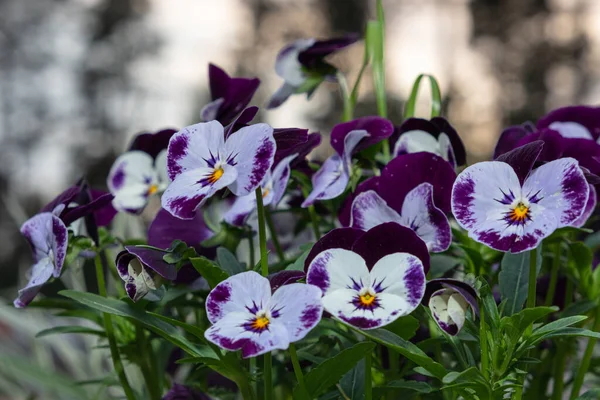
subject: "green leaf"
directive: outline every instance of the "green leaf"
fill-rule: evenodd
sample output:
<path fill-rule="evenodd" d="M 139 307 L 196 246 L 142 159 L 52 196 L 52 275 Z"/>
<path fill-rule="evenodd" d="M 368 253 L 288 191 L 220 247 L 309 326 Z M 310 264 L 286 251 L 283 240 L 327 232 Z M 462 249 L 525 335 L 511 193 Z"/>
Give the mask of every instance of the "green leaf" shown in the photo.
<path fill-rule="evenodd" d="M 230 276 L 243 272 L 247 269 L 237 260 L 234 254 L 227 249 L 223 247 L 219 247 L 217 250 L 217 262 L 220 267 Z"/>
<path fill-rule="evenodd" d="M 414 117 L 417 97 L 422 80 L 425 77 L 429 79 L 431 91 L 431 118 L 439 116 L 441 112 L 441 92 L 437 80 L 432 75 L 426 74 L 420 74 L 415 81 L 412 88 L 411 93 L 405 105 L 404 115 L 404 119 Z"/>
<path fill-rule="evenodd" d="M 433 254 L 431 257 L 431 267 L 429 273 L 432 278 L 438 278 L 443 276 L 447 272 L 451 270 L 460 264 L 461 260 L 458 258 L 442 254 Z"/>
<path fill-rule="evenodd" d="M 383 328 L 395 334 L 403 339 L 408 340 L 412 338 L 415 334 L 420 325 L 419 321 L 415 318 L 409 315 L 399 318 L 393 322 L 387 325 Z"/>
<path fill-rule="evenodd" d="M 580 315 L 584 314 L 592 310 L 597 306 L 597 302 L 593 300 L 581 300 L 576 302 L 575 302 L 570 305 L 563 310 L 560 315 L 562 318 L 571 316 Z"/>
<path fill-rule="evenodd" d="M 399 353 L 425 369 L 439 379 L 442 379 L 447 373 L 446 369 L 443 366 L 432 359 L 418 347 L 412 343 L 405 340 L 391 332 L 384 329 L 379 329 L 364 331 L 354 329 L 363 335 Z"/>
<path fill-rule="evenodd" d="M 75 291 L 73 290 L 62 290 L 59 294 L 77 301 L 87 306 L 105 313 L 133 319 L 180 348 L 192 356 L 199 356 L 201 353 L 197 347 L 182 335 L 180 331 L 170 324 L 160 319 L 117 299 L 103 297 L 95 294 Z"/>
<path fill-rule="evenodd" d="M 501 263 L 501 270 L 499 276 L 499 282 L 502 299 L 506 301 L 504 309 L 504 314 L 510 316 L 522 309 L 528 294 L 529 271 L 530 251 L 516 254 L 510 253 L 505 253 Z M 538 273 L 541 267 L 542 260 L 541 251 L 541 245 L 534 251 L 537 251 L 536 266 Z"/>
<path fill-rule="evenodd" d="M 596 332 L 586 329 L 566 327 L 568 328 L 562 328 L 562 329 L 551 332 L 541 336 L 538 336 L 529 344 L 534 345 L 538 343 L 543 340 L 551 338 L 560 337 L 587 337 L 591 338 L 600 339 L 600 332 Z"/>
<path fill-rule="evenodd" d="M 501 320 L 501 326 L 512 339 L 514 343 L 519 339 L 525 330 L 533 323 L 549 314 L 558 310 L 558 307 L 535 307 L 525 309 L 509 317 L 503 317 Z"/>
<path fill-rule="evenodd" d="M 413 381 L 400 380 L 396 380 L 389 383 L 384 386 L 380 386 L 373 388 L 373 392 L 374 398 L 384 398 L 386 393 L 393 392 L 397 396 L 401 394 L 413 392 L 418 393 L 431 393 L 440 389 L 438 389 L 433 387 L 429 384 L 425 382 Z"/>
<path fill-rule="evenodd" d="M 365 42 L 367 52 L 371 61 L 372 67 L 373 81 L 376 97 L 377 106 L 379 115 L 383 117 L 387 117 L 387 107 L 385 89 L 385 74 L 384 51 L 384 23 L 381 21 L 367 21 L 366 39 Z"/>
<path fill-rule="evenodd" d="M 210 260 L 204 257 L 200 257 L 196 258 L 191 258 L 190 261 L 195 269 L 206 279 L 210 287 L 213 288 L 219 283 L 223 281 L 229 277 L 227 273 L 216 264 Z"/>
<path fill-rule="evenodd" d="M 532 335 L 541 335 L 555 331 L 572 325 L 587 319 L 587 316 L 580 315 L 576 316 L 568 317 L 559 319 L 534 330 Z"/>
<path fill-rule="evenodd" d="M 304 264 L 307 257 L 311 250 L 311 248 L 310 248 L 306 250 L 295 260 L 295 261 L 286 268 L 286 270 L 295 270 L 304 271 Z"/>
<path fill-rule="evenodd" d="M 570 253 L 569 261 L 579 274 L 579 280 L 584 287 L 588 287 L 591 282 L 593 254 L 589 247 L 582 242 L 573 242 L 569 244 L 569 255 Z"/>
<path fill-rule="evenodd" d="M 373 351 L 375 344 L 371 342 L 362 342 L 342 351 L 336 355 L 312 369 L 309 373 L 305 375 L 305 382 L 307 390 L 310 394 L 310 398 L 316 398 L 331 386 L 335 384 L 362 359 L 364 358 L 367 353 Z M 297 385 L 294 389 L 294 398 L 300 398 L 300 389 Z"/>
<path fill-rule="evenodd" d="M 58 334 L 72 334 L 76 333 L 81 334 L 88 334 L 100 336 L 106 336 L 105 331 L 96 329 L 80 326 L 59 326 L 40 331 L 36 334 L 36 338 Z"/>
<path fill-rule="evenodd" d="M 453 371 L 448 373 L 443 379 L 444 387 L 445 389 L 454 388 L 468 388 L 472 389 L 476 392 L 480 399 L 490 399 L 492 395 L 492 389 L 487 381 L 476 367 L 471 367 L 461 372 Z"/>
<path fill-rule="evenodd" d="M 576 398 L 576 400 L 596 400 L 600 398 L 600 388 L 595 388 L 597 389 L 592 389 L 587 391 L 582 395 Z"/>
<path fill-rule="evenodd" d="M 340 386 L 348 398 L 352 400 L 363 400 L 365 397 L 365 363 L 364 359 L 358 362 L 352 369 L 343 376 L 340 382 Z"/>

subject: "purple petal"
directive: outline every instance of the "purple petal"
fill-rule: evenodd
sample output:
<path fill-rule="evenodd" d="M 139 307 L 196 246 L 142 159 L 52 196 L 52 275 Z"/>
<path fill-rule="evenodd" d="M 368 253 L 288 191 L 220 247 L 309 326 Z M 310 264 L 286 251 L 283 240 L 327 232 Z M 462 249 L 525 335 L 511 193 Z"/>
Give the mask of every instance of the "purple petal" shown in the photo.
<path fill-rule="evenodd" d="M 391 207 L 396 210 L 401 210 L 406 194 L 418 185 L 425 182 L 432 184 L 434 189 L 434 205 L 449 214 L 451 207 L 451 198 L 452 186 L 456 177 L 456 173 L 450 164 L 440 157 L 429 153 L 423 152 L 403 155 L 394 158 L 383 170 L 379 182 L 378 193 L 387 203 Z"/>
<path fill-rule="evenodd" d="M 273 323 L 284 325 L 288 332 L 290 342 L 294 342 L 303 339 L 318 323 L 321 319 L 323 308 L 321 300 L 322 292 L 318 287 L 312 285 L 297 283 L 292 283 L 281 287 L 275 291 L 269 303 L 270 310 L 273 317 Z M 300 271 L 282 271 L 285 272 L 302 272 Z"/>
<path fill-rule="evenodd" d="M 461 294 L 473 309 L 476 315 L 479 315 L 479 309 L 477 299 L 478 295 L 476 290 L 469 284 L 459 280 L 448 278 L 440 278 L 436 279 L 433 279 L 427 282 L 425 293 L 422 302 L 424 304 L 428 304 L 431 296 L 437 291 L 444 288 L 449 288 Z"/>
<path fill-rule="evenodd" d="M 190 246 L 194 247 L 199 253 L 205 249 L 200 246 L 201 242 L 212 237 L 214 233 L 209 229 L 204 221 L 202 213 L 197 213 L 193 219 L 185 220 L 173 216 L 167 211 L 161 208 L 150 225 L 148 232 L 148 245 L 164 249 L 168 249 L 174 240 L 178 239 Z"/>
<path fill-rule="evenodd" d="M 296 87 L 291 85 L 287 83 L 284 83 L 271 97 L 266 105 L 266 109 L 272 109 L 276 108 L 280 106 L 291 96 L 296 93 Z"/>
<path fill-rule="evenodd" d="M 225 132 L 225 138 L 227 139 L 233 132 L 237 131 L 242 128 L 247 126 L 254 118 L 258 112 L 259 108 L 255 106 L 251 106 L 243 110 L 237 117 L 233 119 L 233 121 L 224 128 Z"/>
<path fill-rule="evenodd" d="M 96 226 L 105 226 L 109 224 L 117 213 L 116 209 L 112 205 L 113 195 L 107 192 L 96 190 L 90 190 L 91 197 L 91 201 L 86 204 L 73 207 L 67 207 L 61 214 L 61 218 L 66 225 L 69 225 L 78 219 L 93 213 L 95 217 Z"/>
<path fill-rule="evenodd" d="M 275 165 L 273 170 L 271 179 L 272 181 L 272 191 L 273 197 L 270 202 L 274 207 L 278 204 L 284 195 L 285 193 L 291 172 L 290 164 L 297 157 L 296 153 L 285 158 Z"/>
<path fill-rule="evenodd" d="M 386 202 L 373 190 L 361 193 L 355 199 L 352 205 L 351 222 L 352 227 L 364 230 L 368 230 L 382 223 L 391 222 L 401 223 L 401 217 L 397 212 L 389 207 Z"/>
<path fill-rule="evenodd" d="M 276 128 L 274 131 L 274 136 L 276 143 L 276 152 L 274 162 L 275 166 L 283 159 L 291 155 L 296 154 L 299 156 L 290 164 L 293 166 L 297 164 L 301 161 L 315 148 L 321 143 L 321 135 L 318 133 L 308 134 L 308 130 L 295 128 Z"/>
<path fill-rule="evenodd" d="M 218 98 L 210 102 L 204 106 L 201 110 L 200 114 L 202 121 L 209 121 L 216 120 L 219 112 L 220 107 L 224 104 L 224 98 Z"/>
<path fill-rule="evenodd" d="M 538 129 L 549 127 L 549 128 L 561 131 L 562 136 L 569 137 L 568 129 L 572 131 L 573 126 L 566 125 L 563 123 L 575 123 L 579 125 L 579 131 L 582 127 L 587 130 L 595 141 L 600 137 L 600 108 L 587 106 L 570 106 L 557 109 L 551 112 L 539 120 L 537 124 Z"/>
<path fill-rule="evenodd" d="M 47 212 L 52 212 L 57 206 L 62 205 L 67 205 L 73 202 L 76 197 L 80 194 L 81 190 L 81 185 L 76 185 L 78 186 L 73 186 L 67 189 L 46 205 L 40 210 L 40 213 Z"/>
<path fill-rule="evenodd" d="M 167 280 L 174 280 L 177 275 L 177 271 L 175 265 L 169 264 L 162 259 L 166 252 L 150 248 L 135 246 L 125 246 L 125 250 L 132 255 L 133 255 L 145 266 L 149 268 Z"/>
<path fill-rule="evenodd" d="M 229 136 L 225 144 L 225 152 L 231 159 L 237 171 L 237 177 L 235 181 L 229 185 L 229 189 L 237 196 L 244 196 L 254 191 L 260 184 L 265 176 L 272 166 L 276 148 L 275 141 L 273 137 L 273 130 L 269 125 L 261 123 L 242 128 Z"/>
<path fill-rule="evenodd" d="M 285 270 L 266 276 L 269 280 L 272 292 L 274 292 L 282 286 L 287 285 L 292 283 L 296 283 L 305 278 L 306 274 L 302 271 L 292 270 Z"/>
<path fill-rule="evenodd" d="M 141 212 L 147 203 L 149 195 L 155 191 L 158 184 L 158 176 L 155 170 L 154 161 L 147 153 L 137 150 L 133 150 L 125 153 L 118 157 L 111 168 L 107 180 L 107 184 L 110 191 L 114 196 L 112 203 L 115 208 L 120 211 L 124 211 Z"/>
<path fill-rule="evenodd" d="M 345 190 L 350 178 L 348 174 L 347 170 L 344 166 L 344 161 L 339 155 L 335 154 L 326 160 L 318 171 L 312 176 L 312 183 L 313 189 L 309 195 L 304 201 L 301 206 L 305 208 L 313 204 L 319 200 L 326 200 L 335 198 L 341 195 Z"/>
<path fill-rule="evenodd" d="M 456 165 L 461 166 L 466 164 L 466 151 L 463 143 L 458 134 L 454 128 L 445 118 L 441 117 L 435 117 L 431 119 L 431 123 L 435 125 L 438 129 L 440 133 L 445 133 L 448 137 L 451 144 L 451 147 L 455 157 L 455 161 Z"/>
<path fill-rule="evenodd" d="M 499 156 L 512 150 L 518 147 L 520 141 L 532 132 L 525 126 L 519 125 L 507 128 L 502 132 L 499 138 L 494 151 L 494 159 L 498 158 Z"/>
<path fill-rule="evenodd" d="M 322 291 L 324 295 L 330 294 L 340 289 L 344 289 L 348 288 L 356 290 L 360 290 L 365 285 L 370 285 L 369 271 L 363 258 L 358 254 L 352 251 L 340 248 L 333 248 L 321 252 L 314 257 L 309 266 L 307 273 L 307 284 L 316 286 Z"/>
<path fill-rule="evenodd" d="M 430 259 L 428 250 L 425 242 L 418 237 L 416 233 L 409 228 L 405 227 L 393 222 L 389 222 L 377 226 L 371 229 L 358 238 L 353 245 L 352 250 L 364 258 L 369 269 L 371 269 L 379 260 L 387 255 L 400 252 L 414 255 L 420 259 L 424 267 L 425 273 L 430 269 Z"/>
<path fill-rule="evenodd" d="M 256 197 L 254 193 L 249 194 L 244 196 L 236 197 L 234 201 L 228 211 L 223 215 L 223 220 L 228 223 L 235 226 L 243 226 L 246 222 L 248 216 L 255 210 L 257 206 Z"/>
<path fill-rule="evenodd" d="M 130 151 L 135 150 L 139 150 L 145 152 L 153 158 L 155 159 L 160 152 L 167 149 L 170 139 L 178 130 L 173 129 L 164 129 L 154 133 L 145 132 L 137 135 L 134 139 L 129 148 Z"/>
<path fill-rule="evenodd" d="M 589 194 L 587 202 L 584 211 L 580 217 L 574 221 L 571 225 L 577 227 L 583 227 L 589 218 L 595 210 L 597 203 L 597 193 L 593 185 L 589 185 Z"/>
<path fill-rule="evenodd" d="M 351 131 L 364 130 L 370 135 L 361 141 L 353 150 L 357 152 L 378 143 L 383 140 L 391 136 L 394 131 L 394 126 L 389 120 L 379 117 L 364 117 L 334 126 L 331 133 L 331 144 L 335 151 L 340 155 L 344 155 L 344 143 L 345 139 Z"/>
<path fill-rule="evenodd" d="M 526 136 L 518 142 L 517 147 L 538 141 L 542 141 L 544 144 L 540 155 L 538 156 L 537 161 L 551 161 L 562 157 L 565 149 L 566 140 L 557 132 L 549 129 L 545 129 L 540 131 L 532 133 Z"/>
<path fill-rule="evenodd" d="M 260 83 L 260 80 L 256 78 L 252 79 L 242 78 L 231 78 L 221 69 L 213 64 L 209 64 L 209 77 L 212 100 L 223 99 L 222 103 L 218 106 L 213 118 L 225 125 L 229 124 L 250 102 Z"/>
<path fill-rule="evenodd" d="M 54 265 L 48 257 L 33 265 L 30 278 L 26 286 L 18 291 L 18 296 L 13 303 L 16 308 L 24 308 L 32 301 L 39 292 L 44 284 L 51 278 Z"/>
<path fill-rule="evenodd" d="M 361 38 L 356 34 L 349 34 L 343 37 L 325 40 L 314 41 L 312 45 L 299 53 L 297 57 L 300 62 L 307 68 L 312 69 L 319 65 L 320 61 L 327 56 L 348 46 L 356 42 Z"/>
<path fill-rule="evenodd" d="M 307 271 L 310 264 L 317 255 L 325 250 L 336 248 L 351 250 L 356 240 L 364 234 L 363 230 L 352 228 L 337 228 L 339 229 L 334 229 L 320 238 L 311 249 L 305 260 L 305 266 L 304 270 Z"/>
<path fill-rule="evenodd" d="M 301 86 L 306 78 L 299 60 L 298 57 L 300 52 L 307 49 L 315 43 L 315 39 L 301 39 L 293 42 L 282 49 L 276 57 L 275 68 L 277 75 L 284 79 L 287 84 L 283 86 L 297 87 Z M 269 106 L 268 108 L 273 108 Z"/>
<path fill-rule="evenodd" d="M 544 146 L 544 141 L 538 140 L 519 147 L 501 155 L 494 160 L 507 163 L 511 166 L 517 175 L 521 184 L 523 183 L 531 171 Z"/>
<path fill-rule="evenodd" d="M 359 194 L 371 190 L 377 192 L 378 190 L 379 177 L 375 176 L 367 179 L 359 184 L 356 188 L 355 192 L 349 193 L 346 197 L 342 206 L 339 211 L 338 218 L 342 226 L 350 226 L 351 220 L 351 211 L 354 200 Z"/>
<path fill-rule="evenodd" d="M 450 289 L 442 289 L 433 293 L 429 300 L 428 305 L 431 311 L 435 321 L 442 330 L 451 335 L 456 335 L 462 328 L 465 322 L 468 305 L 466 301 L 460 294 L 455 292 Z"/>

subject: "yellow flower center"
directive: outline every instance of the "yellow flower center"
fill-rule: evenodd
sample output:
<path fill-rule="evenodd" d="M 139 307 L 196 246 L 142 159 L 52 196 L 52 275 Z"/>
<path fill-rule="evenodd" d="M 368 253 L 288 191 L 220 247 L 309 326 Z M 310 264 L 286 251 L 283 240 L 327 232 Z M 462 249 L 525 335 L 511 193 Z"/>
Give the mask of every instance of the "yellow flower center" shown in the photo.
<path fill-rule="evenodd" d="M 158 190 L 158 186 L 157 184 L 153 184 L 148 188 L 147 193 L 148 196 L 155 194 Z"/>
<path fill-rule="evenodd" d="M 374 301 L 375 301 L 376 297 L 375 295 L 367 292 L 367 293 L 364 294 L 359 296 L 359 299 L 362 305 L 366 307 L 370 306 Z"/>
<path fill-rule="evenodd" d="M 252 323 L 252 328 L 255 330 L 260 331 L 265 330 L 268 326 L 270 322 L 268 318 L 265 316 L 257 316 L 255 320 Z"/>
<path fill-rule="evenodd" d="M 522 222 L 526 220 L 528 216 L 529 212 L 529 208 L 522 203 L 518 203 L 516 207 L 510 212 L 509 217 L 512 221 L 518 222 Z"/>
<path fill-rule="evenodd" d="M 219 167 L 216 168 L 208 178 L 208 181 L 212 184 L 219 180 L 222 176 L 223 176 L 224 172 L 223 168 L 219 166 Z"/>
<path fill-rule="evenodd" d="M 262 193 L 262 197 L 265 198 L 266 198 L 267 194 L 268 195 L 270 191 L 268 188 L 264 188 L 264 191 Z"/>

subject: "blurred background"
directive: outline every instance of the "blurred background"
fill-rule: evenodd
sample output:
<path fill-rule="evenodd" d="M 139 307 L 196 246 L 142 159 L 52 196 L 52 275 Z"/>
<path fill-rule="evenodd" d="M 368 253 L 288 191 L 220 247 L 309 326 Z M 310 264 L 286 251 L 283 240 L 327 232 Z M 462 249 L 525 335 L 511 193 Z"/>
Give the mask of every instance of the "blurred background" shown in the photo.
<path fill-rule="evenodd" d="M 105 187 L 105 178 L 115 156 L 122 152 L 135 133 L 198 123 L 200 109 L 209 99 L 207 65 L 211 61 L 235 76 L 259 77 L 262 83 L 253 103 L 261 107 L 281 83 L 273 68 L 276 53 L 286 43 L 299 38 L 325 38 L 351 32 L 364 33 L 366 21 L 374 16 L 375 0 L 0 0 L 0 223 L 0 296 L 11 303 L 31 261 L 29 250 L 17 231 L 21 223 L 57 194 L 84 174 L 96 186 Z M 403 104 L 418 73 L 429 73 L 437 76 L 444 98 L 444 114 L 462 136 L 472 161 L 488 157 L 503 126 L 536 119 L 555 107 L 577 103 L 600 104 L 600 0 L 384 0 L 387 25 L 386 49 L 387 83 L 391 119 L 398 124 Z M 261 111 L 258 118 L 277 127 L 302 127 L 327 134 L 341 116 L 341 100 L 336 86 L 323 85 L 309 102 L 302 96 L 295 96 L 276 111 Z M 359 69 L 364 48 L 361 42 L 336 55 L 333 61 L 353 82 Z M 356 115 L 374 114 L 376 110 L 370 76 L 364 78 Z M 417 107 L 417 116 L 428 116 L 427 86 Z M 327 145 L 315 153 L 316 159 L 325 156 L 328 150 Z M 28 316 L 9 313 L 15 324 Z M 8 307 L 2 307 L 4 315 L 9 315 Z"/>

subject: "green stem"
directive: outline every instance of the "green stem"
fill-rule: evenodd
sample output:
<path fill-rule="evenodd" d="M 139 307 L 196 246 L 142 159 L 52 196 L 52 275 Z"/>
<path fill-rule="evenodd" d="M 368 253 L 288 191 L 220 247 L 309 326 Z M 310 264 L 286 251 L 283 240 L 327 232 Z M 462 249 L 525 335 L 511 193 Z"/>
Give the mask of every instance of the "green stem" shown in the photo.
<path fill-rule="evenodd" d="M 343 73 L 339 72 L 336 75 L 340 88 L 342 96 L 343 103 L 343 107 L 342 122 L 346 122 L 351 120 L 353 116 L 353 108 L 351 95 L 349 91 L 349 87 L 346 79 Z"/>
<path fill-rule="evenodd" d="M 481 367 L 483 375 L 488 381 L 490 376 L 489 371 L 489 359 L 487 337 L 487 327 L 485 319 L 484 307 L 480 307 L 480 336 L 481 358 Z"/>
<path fill-rule="evenodd" d="M 150 400 L 161 400 L 160 386 L 159 388 L 160 383 L 159 379 L 155 379 L 151 366 L 152 361 L 150 357 L 146 357 L 146 355 L 150 354 L 151 347 L 149 343 L 147 342 L 144 330 L 139 324 L 136 324 L 136 342 L 140 358 L 140 361 L 139 365 L 144 378 L 148 395 Z"/>
<path fill-rule="evenodd" d="M 555 248 L 550 280 L 549 285 L 548 291 L 544 303 L 546 307 L 551 306 L 553 301 L 557 283 L 558 277 L 558 273 L 560 268 L 561 254 L 561 247 L 560 243 L 557 243 Z"/>
<path fill-rule="evenodd" d="M 552 400 L 560 400 L 563 398 L 564 384 L 564 376 L 566 364 L 566 348 L 565 343 L 560 342 L 557 346 L 557 353 L 555 361 L 553 392 L 552 393 Z"/>
<path fill-rule="evenodd" d="M 358 98 L 358 92 L 361 80 L 366 69 L 369 63 L 369 59 L 367 50 L 365 50 L 365 54 L 361 68 L 359 71 L 356 81 L 354 85 L 350 96 L 350 100 L 352 111 L 355 109 Z"/>
<path fill-rule="evenodd" d="M 590 365 L 594 350 L 597 340 L 596 338 L 588 338 L 588 342 L 583 358 L 581 362 L 574 381 L 571 393 L 570 399 L 573 400 L 577 398 L 583 384 L 585 376 L 588 371 Z M 594 318 L 594 324 L 592 330 L 597 333 L 600 329 L 600 307 L 597 307 L 595 311 Z"/>
<path fill-rule="evenodd" d="M 289 347 L 289 351 L 294 371 L 297 381 L 303 397 L 308 400 L 310 396 L 305 384 L 304 378 L 300 364 L 297 355 L 296 349 L 294 344 L 290 343 Z"/>
<path fill-rule="evenodd" d="M 537 248 L 530 251 L 529 277 L 528 288 L 528 295 L 526 305 L 527 308 L 531 308 L 535 307 L 536 299 L 536 293 L 537 271 Z"/>
<path fill-rule="evenodd" d="M 111 315 L 104 312 L 103 317 L 104 325 L 108 341 L 114 368 L 119 378 L 122 387 L 128 400 L 135 400 L 135 396 L 127 378 L 120 356 L 114 332 Z M 96 256 L 95 260 L 96 274 L 99 292 L 100 296 L 107 297 L 106 285 L 104 275 L 104 268 L 106 263 L 104 257 L 104 253 L 102 252 Z"/>
<path fill-rule="evenodd" d="M 368 352 L 365 357 L 365 400 L 371 400 L 373 399 L 372 390 L 372 357 L 371 352 Z"/>
<path fill-rule="evenodd" d="M 259 240 L 260 247 L 261 263 L 261 271 L 263 276 L 265 277 L 269 274 L 268 267 L 268 255 L 266 245 L 265 209 L 264 211 L 262 190 L 260 186 L 258 186 L 255 192 L 257 204 Z M 264 384 L 264 392 L 265 400 L 272 400 L 272 358 L 271 353 L 264 354 L 264 366 L 263 370 Z"/>
<path fill-rule="evenodd" d="M 376 6 L 377 12 L 377 19 L 381 31 L 380 36 L 381 40 L 379 44 L 379 48 L 375 49 L 373 64 L 373 72 L 377 106 L 379 116 L 387 119 L 387 102 L 385 90 L 385 62 L 384 58 L 385 36 L 385 21 L 382 0 L 377 0 Z M 389 142 L 387 139 L 382 141 L 382 150 L 385 160 L 390 160 L 390 149 Z"/>
<path fill-rule="evenodd" d="M 255 256 L 255 252 L 253 234 L 252 230 L 250 230 L 248 234 L 249 255 L 250 263 L 249 269 L 251 270 L 255 267 L 256 263 Z"/>
<path fill-rule="evenodd" d="M 278 238 L 276 230 L 272 219 L 270 210 L 267 207 L 265 210 L 265 216 L 266 222 L 270 232 L 271 239 L 275 248 L 278 257 L 281 262 L 285 262 L 285 255 L 282 248 Z"/>

